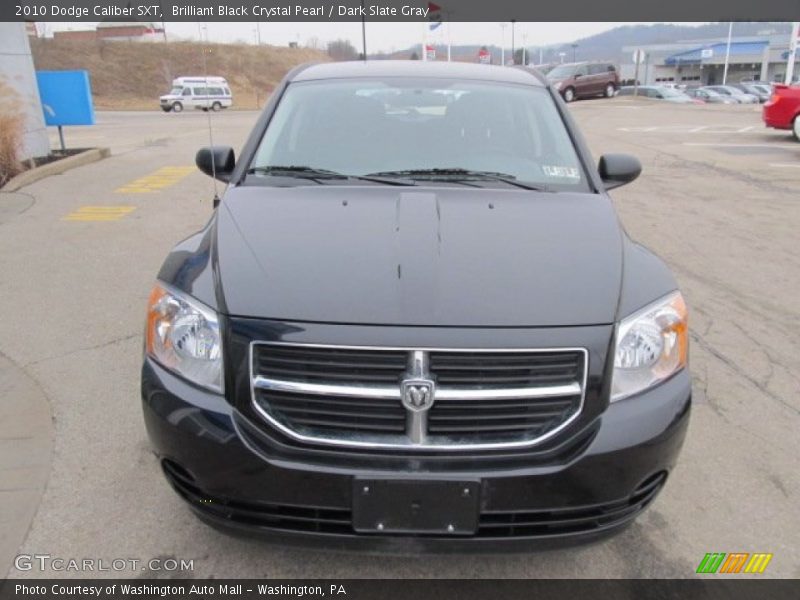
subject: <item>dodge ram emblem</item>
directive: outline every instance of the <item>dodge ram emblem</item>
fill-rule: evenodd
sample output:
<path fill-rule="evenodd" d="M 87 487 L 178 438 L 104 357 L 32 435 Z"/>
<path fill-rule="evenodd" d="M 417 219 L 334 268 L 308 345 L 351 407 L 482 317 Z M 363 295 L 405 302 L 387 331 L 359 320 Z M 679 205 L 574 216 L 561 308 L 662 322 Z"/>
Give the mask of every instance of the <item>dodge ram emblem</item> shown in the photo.
<path fill-rule="evenodd" d="M 410 379 L 402 381 L 401 387 L 401 396 L 402 402 L 406 409 L 413 411 L 423 411 L 428 409 L 433 405 L 435 388 L 433 381 L 422 379 Z"/>

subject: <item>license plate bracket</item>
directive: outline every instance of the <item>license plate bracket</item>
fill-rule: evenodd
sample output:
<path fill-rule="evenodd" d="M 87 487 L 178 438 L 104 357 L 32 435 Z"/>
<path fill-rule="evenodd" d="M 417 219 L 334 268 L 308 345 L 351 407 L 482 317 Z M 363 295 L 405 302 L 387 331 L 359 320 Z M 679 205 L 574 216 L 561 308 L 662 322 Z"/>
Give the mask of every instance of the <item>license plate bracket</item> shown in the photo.
<path fill-rule="evenodd" d="M 438 480 L 433 481 L 406 479 L 377 479 L 357 477 L 353 479 L 353 528 L 358 533 L 402 534 L 475 535 L 478 523 L 480 482 L 475 480 L 467 481 Z"/>

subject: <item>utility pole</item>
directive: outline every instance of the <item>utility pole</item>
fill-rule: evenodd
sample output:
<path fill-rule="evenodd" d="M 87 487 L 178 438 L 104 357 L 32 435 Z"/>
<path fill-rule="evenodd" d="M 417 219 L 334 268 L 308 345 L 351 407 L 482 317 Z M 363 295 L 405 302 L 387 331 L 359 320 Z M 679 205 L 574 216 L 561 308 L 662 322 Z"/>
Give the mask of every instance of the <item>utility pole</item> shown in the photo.
<path fill-rule="evenodd" d="M 726 50 L 723 75 L 722 85 L 726 85 L 727 76 L 729 64 L 730 51 L 732 34 L 732 30 L 733 22 L 729 22 L 729 28 L 727 40 Z"/>
<path fill-rule="evenodd" d="M 262 45 L 261 44 L 260 23 L 260 22 L 256 22 L 257 43 L 258 46 Z"/>
<path fill-rule="evenodd" d="M 576 43 L 572 43 L 571 46 L 573 50 L 573 63 L 576 62 L 576 50 L 578 46 L 578 44 Z"/>

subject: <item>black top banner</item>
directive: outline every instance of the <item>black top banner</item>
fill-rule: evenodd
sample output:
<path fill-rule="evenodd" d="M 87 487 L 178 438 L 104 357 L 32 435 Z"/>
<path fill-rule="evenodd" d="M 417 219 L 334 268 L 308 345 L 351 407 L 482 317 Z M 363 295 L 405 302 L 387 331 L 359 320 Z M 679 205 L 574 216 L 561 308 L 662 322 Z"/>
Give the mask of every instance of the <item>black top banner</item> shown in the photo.
<path fill-rule="evenodd" d="M 455 22 L 506 21 L 542 22 L 553 21 L 724 21 L 732 20 L 767 21 L 790 21 L 800 19 L 800 0 L 668 0 L 551 0 L 546 2 L 518 0 L 439 0 L 435 2 L 423 0 L 299 0 L 1 0 L 0 5 L 0 21 L 176 21 L 327 22 L 350 21 L 451 21 Z"/>

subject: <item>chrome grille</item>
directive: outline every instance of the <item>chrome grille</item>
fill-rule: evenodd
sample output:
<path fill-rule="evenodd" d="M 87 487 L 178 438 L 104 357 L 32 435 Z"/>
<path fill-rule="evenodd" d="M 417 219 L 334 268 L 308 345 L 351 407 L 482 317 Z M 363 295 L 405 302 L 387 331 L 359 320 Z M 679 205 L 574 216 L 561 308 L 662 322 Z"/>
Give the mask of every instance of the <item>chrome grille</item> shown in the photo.
<path fill-rule="evenodd" d="M 426 349 L 328 346 L 281 343 L 252 342 L 250 356 L 252 402 L 256 412 L 277 429 L 298 441 L 354 447 L 455 450 L 531 446 L 551 437 L 574 420 L 582 409 L 588 363 L 585 349 L 508 350 Z"/>

